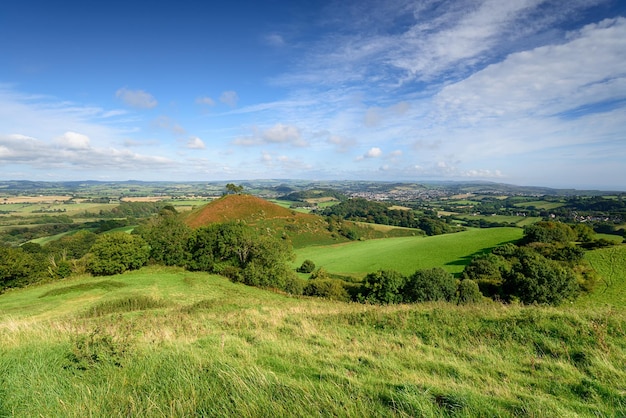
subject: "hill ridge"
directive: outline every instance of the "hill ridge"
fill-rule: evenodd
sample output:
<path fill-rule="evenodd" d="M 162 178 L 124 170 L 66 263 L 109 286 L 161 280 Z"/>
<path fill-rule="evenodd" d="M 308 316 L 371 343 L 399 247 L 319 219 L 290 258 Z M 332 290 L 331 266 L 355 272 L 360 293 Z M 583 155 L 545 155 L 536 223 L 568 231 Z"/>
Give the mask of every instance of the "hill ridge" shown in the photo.
<path fill-rule="evenodd" d="M 271 219 L 287 219 L 300 217 L 313 219 L 318 217 L 315 215 L 305 214 L 296 212 L 280 206 L 261 198 L 245 194 L 238 195 L 225 195 L 191 212 L 186 219 L 186 223 L 193 228 L 199 227 L 210 223 L 236 221 L 254 222 Z"/>

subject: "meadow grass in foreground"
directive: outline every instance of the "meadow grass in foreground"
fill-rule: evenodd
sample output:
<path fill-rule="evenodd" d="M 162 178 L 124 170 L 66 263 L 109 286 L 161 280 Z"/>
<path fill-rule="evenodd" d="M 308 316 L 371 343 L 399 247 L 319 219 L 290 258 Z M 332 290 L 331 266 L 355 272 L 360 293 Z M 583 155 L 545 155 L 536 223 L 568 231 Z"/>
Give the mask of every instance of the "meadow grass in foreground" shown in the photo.
<path fill-rule="evenodd" d="M 137 272 L 106 278 L 79 278 L 0 294 L 0 416 L 118 417 L 123 416 L 167 417 L 200 416 L 359 416 L 533 416 L 537 417 L 620 416 L 626 414 L 626 316 L 623 307 L 576 307 L 554 308 L 507 306 L 491 302 L 463 307 L 442 303 L 414 305 L 375 306 L 290 297 L 232 283 L 221 277 L 175 269 L 147 268 Z"/>
<path fill-rule="evenodd" d="M 499 245 L 521 239 L 523 232 L 521 228 L 492 228 L 488 229 L 471 229 L 462 232 L 428 237 L 406 237 L 361 241 L 332 245 L 307 247 L 296 250 L 297 257 L 294 265 L 298 266 L 306 259 L 312 260 L 318 267 L 322 267 L 329 272 L 360 277 L 380 269 L 393 269 L 405 274 L 410 274 L 419 269 L 436 267 L 440 266 L 452 273 L 460 273 L 473 256 Z"/>

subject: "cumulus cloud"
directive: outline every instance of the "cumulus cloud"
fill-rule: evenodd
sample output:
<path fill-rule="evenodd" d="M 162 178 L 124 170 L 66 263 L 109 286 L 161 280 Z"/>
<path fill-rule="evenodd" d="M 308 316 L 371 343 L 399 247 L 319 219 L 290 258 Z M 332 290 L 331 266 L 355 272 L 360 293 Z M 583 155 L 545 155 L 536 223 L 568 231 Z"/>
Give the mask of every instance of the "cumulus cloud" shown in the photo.
<path fill-rule="evenodd" d="M 57 142 L 61 147 L 65 148 L 78 150 L 81 149 L 89 149 L 90 145 L 90 138 L 86 135 L 70 131 L 57 138 Z"/>
<path fill-rule="evenodd" d="M 186 147 L 190 149 L 205 149 L 205 144 L 199 137 L 195 136 L 191 136 L 187 142 Z"/>
<path fill-rule="evenodd" d="M 238 102 L 239 98 L 238 94 L 234 91 L 225 91 L 221 94 L 220 99 L 220 101 L 225 104 L 231 107 L 236 107 Z"/>
<path fill-rule="evenodd" d="M 357 157 L 357 161 L 360 161 L 366 159 L 378 158 L 382 156 L 383 153 L 380 147 L 372 147 L 365 153 L 361 156 Z"/>
<path fill-rule="evenodd" d="M 124 87 L 117 90 L 116 97 L 118 98 L 128 106 L 140 109 L 148 109 L 156 107 L 158 103 L 156 99 L 150 94 L 142 90 L 131 90 Z"/>
<path fill-rule="evenodd" d="M 0 163 L 8 165 L 17 163 L 29 165 L 33 168 L 39 170 L 75 170 L 79 172 L 86 170 L 92 171 L 107 170 L 112 170 L 116 172 L 146 169 L 152 169 L 156 166 L 171 167 L 174 162 L 164 157 L 139 154 L 126 150 L 121 150 L 111 147 L 92 147 L 84 140 L 88 137 L 76 133 L 70 132 L 57 139 L 56 143 L 50 143 L 34 138 L 19 134 L 5 135 L 0 135 Z M 61 147 L 59 141 L 63 141 Z"/>

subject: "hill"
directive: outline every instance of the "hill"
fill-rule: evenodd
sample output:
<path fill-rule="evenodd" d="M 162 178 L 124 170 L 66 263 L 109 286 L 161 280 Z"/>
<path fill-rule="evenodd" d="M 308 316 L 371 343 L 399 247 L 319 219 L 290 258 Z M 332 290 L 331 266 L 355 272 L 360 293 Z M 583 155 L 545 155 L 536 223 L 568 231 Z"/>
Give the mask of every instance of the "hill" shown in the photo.
<path fill-rule="evenodd" d="M 282 219 L 303 218 L 311 220 L 317 218 L 313 215 L 298 213 L 270 202 L 261 198 L 246 194 L 234 194 L 230 195 L 226 195 L 207 204 L 191 212 L 186 219 L 186 223 L 193 228 L 212 223 L 239 220 L 248 223 L 254 223 L 262 220 L 275 219 Z"/>
<path fill-rule="evenodd" d="M 550 308 L 487 303 L 461 307 L 444 303 L 385 306 L 340 303 L 318 299 L 293 298 L 233 283 L 214 275 L 153 267 L 126 274 L 104 278 L 80 277 L 0 294 L 0 416 L 143 416 L 147 417 L 220 416 L 322 416 L 326 417 L 487 416 L 623 416 L 626 412 L 626 310 L 607 307 L 578 307 Z"/>
<path fill-rule="evenodd" d="M 291 241 L 294 247 L 298 248 L 313 245 L 323 245 L 350 241 L 346 236 L 366 238 L 379 238 L 395 236 L 408 236 L 420 234 L 418 230 L 403 228 L 394 228 L 385 230 L 351 222 L 343 222 L 338 225 L 330 225 L 326 219 L 317 215 L 297 212 L 270 202 L 261 198 L 245 194 L 225 195 L 193 211 L 187 215 L 185 223 L 194 228 L 217 222 L 242 221 L 251 226 L 268 231 Z"/>

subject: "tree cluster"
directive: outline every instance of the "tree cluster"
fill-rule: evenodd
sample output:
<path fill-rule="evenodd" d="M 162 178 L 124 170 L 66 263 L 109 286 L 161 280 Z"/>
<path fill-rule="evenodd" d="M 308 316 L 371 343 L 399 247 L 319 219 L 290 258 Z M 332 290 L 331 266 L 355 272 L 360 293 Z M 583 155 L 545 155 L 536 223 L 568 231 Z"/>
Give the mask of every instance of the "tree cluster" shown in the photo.
<path fill-rule="evenodd" d="M 597 280 L 594 271 L 583 262 L 584 250 L 574 242 L 578 240 L 590 239 L 585 228 L 574 228 L 559 222 L 544 221 L 527 226 L 524 231 L 524 236 L 518 245 L 506 244 L 496 248 L 489 253 L 477 256 L 465 267 L 462 277 L 477 282 L 483 294 L 494 298 L 507 301 L 518 301 L 528 304 L 534 303 L 556 305 L 575 298 L 582 291 L 590 291 Z"/>
<path fill-rule="evenodd" d="M 433 214 L 424 214 L 418 215 L 414 210 L 401 210 L 391 209 L 383 203 L 370 201 L 360 198 L 352 198 L 325 209 L 322 214 L 329 217 L 338 217 L 345 220 L 366 222 L 394 226 L 412 228 L 417 228 L 423 230 L 426 235 L 437 235 L 452 232 L 456 232 L 460 229 L 453 224 L 443 221 Z"/>

